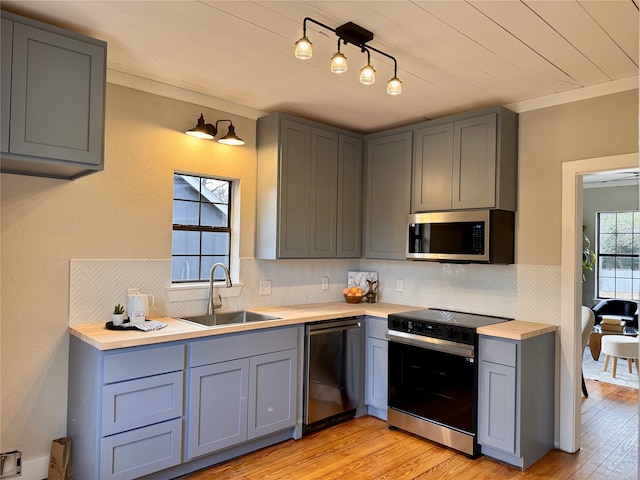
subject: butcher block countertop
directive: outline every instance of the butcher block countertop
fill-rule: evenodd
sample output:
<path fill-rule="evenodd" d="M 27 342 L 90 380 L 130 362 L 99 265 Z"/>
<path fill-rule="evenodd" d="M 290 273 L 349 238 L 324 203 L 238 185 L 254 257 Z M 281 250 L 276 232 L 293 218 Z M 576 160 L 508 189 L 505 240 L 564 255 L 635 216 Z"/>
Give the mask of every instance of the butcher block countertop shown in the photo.
<path fill-rule="evenodd" d="M 153 319 L 169 324 L 160 330 L 144 332 L 137 329 L 117 330 L 108 330 L 103 323 L 69 326 L 70 334 L 100 350 L 108 350 L 200 338 L 217 335 L 269 328 L 302 324 L 312 322 L 352 316 L 368 315 L 385 318 L 390 314 L 419 309 L 423 307 L 400 305 L 385 303 L 374 303 L 349 304 L 345 302 L 308 304 L 278 307 L 272 307 L 249 309 L 247 311 L 272 315 L 280 318 L 275 320 L 206 327 L 167 317 Z"/>
<path fill-rule="evenodd" d="M 555 331 L 557 327 L 553 325 L 524 321 L 514 320 L 506 322 L 484 326 L 477 329 L 478 334 L 486 335 L 520 341 L 529 338 Z"/>

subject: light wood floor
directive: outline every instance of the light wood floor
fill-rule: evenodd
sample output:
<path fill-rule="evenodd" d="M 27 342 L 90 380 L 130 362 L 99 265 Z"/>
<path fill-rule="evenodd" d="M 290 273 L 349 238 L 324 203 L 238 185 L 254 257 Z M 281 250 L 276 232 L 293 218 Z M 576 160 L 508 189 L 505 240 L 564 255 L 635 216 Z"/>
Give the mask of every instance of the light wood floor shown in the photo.
<path fill-rule="evenodd" d="M 589 398 L 582 401 L 582 449 L 574 454 L 553 450 L 524 472 L 483 457 L 471 461 L 463 455 L 402 432 L 388 429 L 386 423 L 372 417 L 363 417 L 308 435 L 297 441 L 290 440 L 187 476 L 188 480 L 323 480 L 336 479 L 347 480 L 454 479 L 459 480 L 512 479 L 633 480 L 637 478 L 638 452 L 638 389 L 587 380 Z"/>

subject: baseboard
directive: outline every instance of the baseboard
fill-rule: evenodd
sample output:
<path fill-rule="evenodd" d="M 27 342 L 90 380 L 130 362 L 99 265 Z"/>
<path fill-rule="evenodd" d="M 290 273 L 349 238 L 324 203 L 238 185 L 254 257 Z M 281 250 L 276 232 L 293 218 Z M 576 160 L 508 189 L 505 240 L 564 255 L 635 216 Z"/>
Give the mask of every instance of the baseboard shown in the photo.
<path fill-rule="evenodd" d="M 47 455 L 26 460 L 22 457 L 21 472 L 20 480 L 46 480 L 48 475 L 49 457 L 51 456 Z"/>

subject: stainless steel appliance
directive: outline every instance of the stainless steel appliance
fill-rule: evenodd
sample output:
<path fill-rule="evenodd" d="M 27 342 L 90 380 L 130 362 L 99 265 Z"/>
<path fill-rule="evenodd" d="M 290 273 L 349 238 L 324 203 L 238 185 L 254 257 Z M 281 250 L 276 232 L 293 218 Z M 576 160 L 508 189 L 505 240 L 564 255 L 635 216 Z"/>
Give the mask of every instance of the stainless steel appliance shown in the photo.
<path fill-rule="evenodd" d="M 465 262 L 511 264 L 514 260 L 515 214 L 508 210 L 475 210 L 410 214 L 407 218 L 407 259 L 447 262 Z"/>
<path fill-rule="evenodd" d="M 510 320 L 506 318 L 485 316 L 453 311 L 433 309 L 423 309 L 388 316 L 388 360 L 389 372 L 388 421 L 390 425 L 460 451 L 474 458 L 479 452 L 477 441 L 477 368 L 475 360 L 478 342 L 476 331 L 478 327 Z"/>
<path fill-rule="evenodd" d="M 359 317 L 353 317 L 307 324 L 305 328 L 305 365 L 303 433 L 307 433 L 355 416 L 356 410 L 361 400 L 363 389 L 361 372 L 363 348 L 362 349 L 361 323 Z"/>

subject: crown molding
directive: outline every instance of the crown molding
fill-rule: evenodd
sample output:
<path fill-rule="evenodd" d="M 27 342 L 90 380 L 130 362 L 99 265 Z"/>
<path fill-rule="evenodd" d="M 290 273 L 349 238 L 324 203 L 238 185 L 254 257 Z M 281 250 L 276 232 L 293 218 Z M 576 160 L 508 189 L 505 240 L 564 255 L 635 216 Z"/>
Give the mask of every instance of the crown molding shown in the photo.
<path fill-rule="evenodd" d="M 254 120 L 268 114 L 268 112 L 263 111 L 242 105 L 212 96 L 137 76 L 108 68 L 106 77 L 108 83 L 126 87 L 182 101 L 211 108 Z"/>
<path fill-rule="evenodd" d="M 530 99 L 505 105 L 505 107 L 517 113 L 520 113 L 559 105 L 597 97 L 640 88 L 639 87 L 639 76 L 634 76 L 595 85 L 588 86 L 547 96 Z"/>

